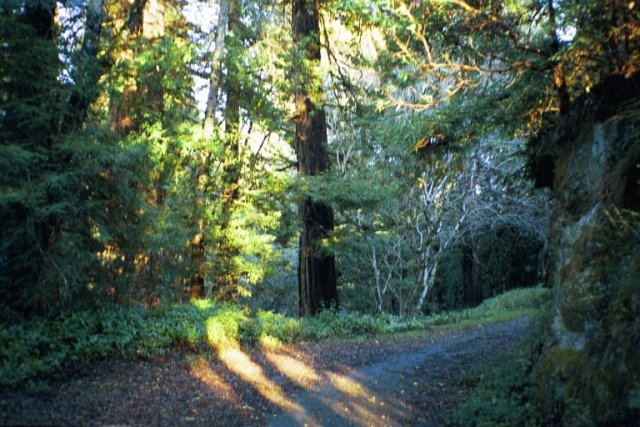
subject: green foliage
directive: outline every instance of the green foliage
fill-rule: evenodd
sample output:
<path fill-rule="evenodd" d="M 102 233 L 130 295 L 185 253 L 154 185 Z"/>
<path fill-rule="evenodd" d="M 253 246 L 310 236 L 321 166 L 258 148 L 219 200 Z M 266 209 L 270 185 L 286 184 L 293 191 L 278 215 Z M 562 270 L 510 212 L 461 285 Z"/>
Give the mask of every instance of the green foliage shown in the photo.
<path fill-rule="evenodd" d="M 260 311 L 255 315 L 260 328 L 262 337 L 272 337 L 279 341 L 286 343 L 298 340 L 302 337 L 302 323 L 299 318 L 290 317 L 271 311 Z"/>
<path fill-rule="evenodd" d="M 67 63 L 58 59 L 58 43 L 74 42 L 39 37 L 17 7 L 2 10 L 2 51 L 0 67 L 6 77 L 0 85 L 0 95 L 3 99 L 0 132 L 0 147 L 5 172 L 0 178 L 0 217 L 3 223 L 0 250 L 0 285 L 3 291 L 0 303 L 26 313 L 47 313 L 107 300 L 150 300 L 160 297 L 175 297 L 177 284 L 188 272 L 184 259 L 184 245 L 192 233 L 187 214 L 194 202 L 183 190 L 188 177 L 180 166 L 176 141 L 190 138 L 189 125 L 194 116 L 185 101 L 191 90 L 191 78 L 184 70 L 192 48 L 180 39 L 164 38 L 134 59 L 132 69 L 119 63 L 112 69 L 124 79 L 132 73 L 139 75 L 144 94 L 135 99 L 140 102 L 162 98 L 162 116 L 157 106 L 138 112 L 132 104 L 129 117 L 147 123 L 126 139 L 114 133 L 100 111 L 102 85 L 82 86 L 90 79 L 82 74 L 83 60 L 82 55 L 66 57 Z M 97 102 L 84 122 L 85 111 L 77 112 L 79 98 Z M 166 204 L 157 204 L 153 192 L 163 193 Z M 118 92 L 118 85 L 108 76 L 103 82 Z M 79 81 L 61 78 L 66 73 Z M 79 123 L 69 118 L 79 114 Z"/>
<path fill-rule="evenodd" d="M 592 301 L 607 300 L 607 308 L 604 313 L 603 327 L 594 328 L 590 343 L 581 350 L 559 345 L 544 347 L 547 336 L 546 326 L 551 322 L 551 310 L 548 306 L 539 315 L 540 330 L 531 336 L 523 347 L 488 371 L 479 373 L 479 382 L 470 399 L 461 406 L 457 416 L 457 423 L 461 425 L 487 426 L 498 425 L 545 425 L 563 422 L 573 425 L 606 425 L 612 423 L 633 424 L 638 418 L 637 393 L 637 349 L 638 329 L 635 311 L 637 295 L 637 251 L 630 248 L 637 248 L 637 212 L 614 210 L 609 211 L 595 238 L 600 246 L 609 245 L 611 252 L 607 257 L 602 253 L 590 264 L 594 274 L 602 274 L 603 280 L 610 285 L 598 289 L 598 293 L 593 293 L 593 289 L 583 289 Z M 499 305 L 516 307 L 518 303 L 507 298 Z M 598 313 L 592 311 L 589 315 L 591 324 L 596 324 Z M 617 268 L 611 268 L 614 258 Z M 495 300 L 486 303 L 493 306 Z"/>
<path fill-rule="evenodd" d="M 540 415 L 532 401 L 532 394 L 535 381 L 533 371 L 535 359 L 531 354 L 537 354 L 537 346 L 541 345 L 543 334 L 541 330 L 529 336 L 522 345 L 511 354 L 504 356 L 496 362 L 494 368 L 476 373 L 477 377 L 472 379 L 478 382 L 470 398 L 463 402 L 458 409 L 455 417 L 457 425 L 466 426 L 534 426 L 540 425 Z"/>
<path fill-rule="evenodd" d="M 529 309 L 539 309 L 549 302 L 551 294 L 550 290 L 541 286 L 536 287 L 517 289 L 501 294 L 493 298 L 487 299 L 476 310 L 484 315 L 506 311 L 513 311 Z"/>
<path fill-rule="evenodd" d="M 218 348 L 230 345 L 254 345 L 263 340 L 287 343 L 304 340 L 313 341 L 420 330 L 439 325 L 471 322 L 493 321 L 524 314 L 538 308 L 548 297 L 548 289 L 532 288 L 508 292 L 473 309 L 427 317 L 402 318 L 391 315 L 371 315 L 325 310 L 317 316 L 298 319 L 267 311 L 252 312 L 232 304 L 214 302 L 210 300 L 198 300 L 190 304 L 177 304 L 150 309 L 140 306 L 106 305 L 94 310 L 67 312 L 54 319 L 34 319 L 12 324 L 0 323 L 0 337 L 4 345 L 0 350 L 0 387 L 19 386 L 29 379 L 62 375 L 70 368 L 99 359 L 114 357 L 148 357 L 161 354 L 169 348 L 176 346 L 196 350 L 205 350 L 211 347 Z"/>
<path fill-rule="evenodd" d="M 210 304 L 206 305 L 176 305 L 157 310 L 151 310 L 140 307 L 127 307 L 119 305 L 104 306 L 96 310 L 71 312 L 51 320 L 31 320 L 16 324 L 2 324 L 0 332 L 4 345 L 0 354 L 2 374 L 2 386 L 17 385 L 30 378 L 63 374 L 68 368 L 97 359 L 116 356 L 145 357 L 161 353 L 170 345 L 184 346 L 195 348 L 203 342 L 206 336 L 206 323 L 208 318 L 221 312 L 236 313 L 237 309 L 219 305 Z"/>
<path fill-rule="evenodd" d="M 464 301 L 461 247 L 471 246 L 480 265 L 485 297 L 519 286 L 529 286 L 538 281 L 540 255 L 545 243 L 545 231 L 548 202 L 545 193 L 535 191 L 525 172 L 524 140 L 510 138 L 508 130 L 494 130 L 482 136 L 473 132 L 487 132 L 489 128 L 470 128 L 469 103 L 456 101 L 425 112 L 378 112 L 365 104 L 354 111 L 334 111 L 333 126 L 336 137 L 330 148 L 334 151 L 339 164 L 331 173 L 315 178 L 312 187 L 316 189 L 316 197 L 327 201 L 336 208 L 336 226 L 333 238 L 328 246 L 335 252 L 341 273 L 341 300 L 344 307 L 355 310 L 404 314 L 441 308 L 458 308 L 468 304 Z M 420 302 L 422 291 L 427 288 L 427 301 Z M 431 137 L 443 142 L 431 144 Z"/>
<path fill-rule="evenodd" d="M 64 104 L 61 100 L 66 94 L 64 88 L 57 79 L 61 66 L 54 43 L 40 36 L 28 20 L 22 18 L 17 2 L 9 2 L 0 8 L 0 72 L 3 76 L 0 86 L 0 151 L 2 155 L 2 172 L 0 176 L 0 221 L 3 225 L 0 231 L 0 287 L 2 291 L 1 303 L 27 311 L 44 303 L 52 290 L 46 286 L 42 278 L 51 275 L 61 279 L 54 266 L 62 264 L 57 256 L 63 247 L 49 249 L 49 241 L 52 234 L 66 235 L 67 230 L 58 226 L 60 219 L 75 213 L 77 199 L 65 197 L 65 190 L 75 182 L 64 162 L 64 157 L 56 145 L 60 142 L 53 131 L 53 125 L 59 120 Z"/>
<path fill-rule="evenodd" d="M 522 315 L 530 314 L 546 304 L 549 300 L 550 294 L 550 290 L 541 286 L 516 289 L 508 291 L 495 297 L 487 299 L 477 307 L 438 313 L 427 317 L 429 324 L 437 325 L 455 322 L 463 322 L 472 323 L 477 322 L 482 319 L 491 319 L 500 320 L 505 313 L 519 313 Z"/>
<path fill-rule="evenodd" d="M 297 84 L 290 65 L 303 62 L 301 44 L 292 47 L 288 16 L 280 1 L 242 2 L 241 16 L 226 42 L 221 102 L 237 106 L 237 123 L 223 123 L 211 138 L 202 139 L 199 113 L 193 97 L 193 70 L 205 75 L 209 40 L 186 24 L 179 1 L 164 2 L 162 35 L 151 39 L 144 34 L 128 2 L 106 1 L 94 58 L 86 58 L 82 36 L 89 28 L 82 2 L 30 2 L 7 0 L 0 5 L 0 319 L 2 385 L 10 385 L 96 358 L 154 354 L 176 344 L 192 348 L 257 343 L 266 338 L 286 342 L 387 333 L 455 323 L 470 324 L 528 312 L 545 301 L 549 291 L 539 288 L 509 292 L 472 309 L 439 313 L 443 307 L 462 307 L 465 281 L 460 248 L 470 249 L 480 263 L 485 296 L 534 281 L 545 241 L 542 209 L 548 211 L 547 199 L 538 196 L 523 173 L 522 140 L 540 126 L 543 115 L 557 115 L 562 84 L 574 100 L 608 74 L 628 76 L 638 68 L 638 5 L 630 1 L 540 1 L 532 0 L 455 2 L 334 0 L 323 3 L 322 42 L 329 60 L 300 74 L 316 82 L 312 98 L 322 89 L 328 122 L 332 170 L 320 176 L 295 180 L 291 146 L 291 96 Z M 619 365 L 638 367 L 632 345 L 638 342 L 638 221 L 633 213 L 610 212 L 607 224 L 576 244 L 575 273 L 586 264 L 599 286 L 572 289 L 575 305 L 562 308 L 576 326 L 602 320 L 607 359 L 592 381 L 576 378 L 569 388 L 588 390 L 597 406 L 623 387 L 631 388 L 630 406 L 637 407 L 637 375 L 633 386 L 604 375 Z M 296 208 L 304 194 L 335 207 L 336 231 L 317 249 L 335 253 L 339 268 L 342 311 L 325 311 L 315 318 L 293 319 L 284 315 L 296 312 L 295 263 Z M 203 301 L 190 305 L 165 305 L 180 300 L 193 277 L 202 277 L 211 296 L 218 279 L 231 277 L 241 303 L 250 308 Z M 44 35 L 25 4 L 71 8 Z M 510 412 L 509 393 L 490 401 L 497 411 L 483 418 L 517 423 L 531 408 Z M 577 354 L 558 351 L 566 366 L 548 372 L 577 374 L 569 365 L 589 366 Z M 517 373 L 530 368 L 523 360 L 505 377 L 522 389 L 530 379 Z M 563 402 L 576 413 L 587 404 L 577 398 Z M 203 237 L 202 256 L 194 249 L 194 236 Z M 611 305 L 603 317 L 588 305 Z M 233 185 L 239 185 L 237 196 L 229 197 Z"/>
<path fill-rule="evenodd" d="M 477 371 L 467 379 L 476 383 L 471 396 L 456 410 L 455 424 L 463 426 L 511 426 L 515 425 L 528 426 L 544 425 L 542 413 L 534 401 L 537 378 L 537 366 L 546 337 L 546 331 L 551 315 L 551 301 L 547 292 L 546 298 L 539 299 L 533 314 L 536 326 L 512 354 L 505 355 L 491 367 Z M 511 297 L 508 297 L 498 304 L 508 308 L 522 304 Z M 487 304 L 494 305 L 495 299 Z"/>
<path fill-rule="evenodd" d="M 282 248 L 278 257 L 270 264 L 271 270 L 258 284 L 244 283 L 243 284 L 249 292 L 239 297 L 238 302 L 249 307 L 254 311 L 274 312 L 287 316 L 298 316 L 297 273 L 296 269 L 298 253 L 298 248 L 291 245 L 288 247 Z"/>

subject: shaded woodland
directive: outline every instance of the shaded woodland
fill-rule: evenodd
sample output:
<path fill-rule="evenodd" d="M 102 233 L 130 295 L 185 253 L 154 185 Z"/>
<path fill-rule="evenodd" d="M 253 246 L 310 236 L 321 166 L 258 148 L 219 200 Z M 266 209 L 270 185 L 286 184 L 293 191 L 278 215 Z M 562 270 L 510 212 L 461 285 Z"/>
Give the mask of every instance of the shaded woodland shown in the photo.
<path fill-rule="evenodd" d="M 324 339 L 341 328 L 322 330 L 322 319 L 343 323 L 347 335 L 378 332 L 392 333 L 454 310 L 469 309 L 511 289 L 538 285 L 552 290 L 553 301 L 539 304 L 542 327 L 525 359 L 527 418 L 540 425 L 635 423 L 640 417 L 640 5 L 630 0 L 284 0 L 4 0 L 0 5 L 0 335 L 9 345 L 0 354 L 8 388 L 79 361 L 154 350 L 154 345 L 197 347 L 201 335 L 213 342 L 227 333 L 251 346 L 264 334 L 286 341 L 304 338 L 304 321 Z M 83 335 L 121 337 L 105 344 L 103 355 L 79 344 Z M 52 324 L 61 346 L 42 339 L 40 331 Z M 32 366 L 21 362 L 27 354 L 34 355 Z"/>

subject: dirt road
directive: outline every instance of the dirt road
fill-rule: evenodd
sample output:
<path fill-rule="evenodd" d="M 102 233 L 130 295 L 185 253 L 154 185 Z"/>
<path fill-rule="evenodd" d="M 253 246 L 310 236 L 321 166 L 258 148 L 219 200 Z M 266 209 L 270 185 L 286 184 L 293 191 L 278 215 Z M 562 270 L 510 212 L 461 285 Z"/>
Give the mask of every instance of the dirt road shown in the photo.
<path fill-rule="evenodd" d="M 526 334 L 529 323 L 528 319 L 524 318 L 507 322 L 478 328 L 427 342 L 420 349 L 394 354 L 382 361 L 356 368 L 344 375 L 329 375 L 315 387 L 295 397 L 296 406 L 289 410 L 270 416 L 267 421 L 270 426 L 308 426 L 320 425 L 327 426 L 416 425 L 446 425 L 451 412 L 469 390 L 464 384 L 465 374 L 474 367 L 488 364 L 502 352 L 509 351 Z"/>

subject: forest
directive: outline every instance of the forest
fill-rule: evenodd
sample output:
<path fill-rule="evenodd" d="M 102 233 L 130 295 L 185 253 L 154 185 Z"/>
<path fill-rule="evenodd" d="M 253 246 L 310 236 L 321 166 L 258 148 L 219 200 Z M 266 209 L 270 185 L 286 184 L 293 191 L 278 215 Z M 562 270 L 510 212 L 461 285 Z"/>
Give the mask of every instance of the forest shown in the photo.
<path fill-rule="evenodd" d="M 4 0 L 0 1 L 0 424 L 267 425 L 629 425 L 640 422 L 640 4 L 629 0 Z M 450 363 L 418 347 L 432 340 L 434 352 L 460 352 L 462 377 L 451 380 L 452 364 L 439 373 L 415 371 L 412 399 L 397 397 L 398 414 L 375 402 L 392 393 L 338 371 L 352 366 L 358 372 L 392 372 L 381 360 L 424 358 L 422 366 Z M 162 407 L 155 415 L 123 407 L 116 392 L 95 401 L 71 404 L 66 389 L 76 377 L 96 380 L 77 389 L 92 395 L 104 383 L 116 389 L 139 381 L 141 389 L 168 393 L 169 385 L 139 378 L 148 369 L 163 370 L 162 377 L 183 378 L 167 402 L 145 401 L 137 406 Z M 364 402 L 327 412 L 338 392 Z M 106 400 L 113 404 L 113 418 L 95 412 Z M 436 373 L 436 393 L 418 385 Z M 335 388 L 320 402 L 325 378 Z M 287 398 L 290 389 L 306 393 L 298 402 Z M 49 407 L 54 396 L 66 399 L 60 410 Z M 315 413 L 332 412 L 336 418 L 313 418 Z M 284 410 L 292 420 L 273 417 Z"/>

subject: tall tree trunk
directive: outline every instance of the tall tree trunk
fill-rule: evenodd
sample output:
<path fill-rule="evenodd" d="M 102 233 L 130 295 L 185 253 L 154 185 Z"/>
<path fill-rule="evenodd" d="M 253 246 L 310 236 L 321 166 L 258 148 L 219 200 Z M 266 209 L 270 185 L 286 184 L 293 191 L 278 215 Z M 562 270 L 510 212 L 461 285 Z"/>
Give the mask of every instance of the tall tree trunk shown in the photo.
<path fill-rule="evenodd" d="M 320 241 L 330 235 L 333 230 L 333 212 L 331 207 L 308 196 L 301 204 L 300 213 L 303 228 L 300 237 L 298 274 L 299 296 L 299 312 L 301 316 L 314 314 L 323 308 L 338 305 L 335 263 L 333 255 L 319 252 L 317 246 Z M 303 175 L 318 175 L 328 170 L 326 117 L 323 109 L 317 107 L 312 98 L 312 94 L 321 85 L 304 66 L 301 61 L 296 61 L 295 92 L 295 102 L 296 110 L 294 142 L 298 161 L 298 172 Z M 294 44 L 303 50 L 304 58 L 311 64 L 319 64 L 321 57 L 319 27 L 319 12 L 320 0 L 292 0 L 292 28 Z"/>
<path fill-rule="evenodd" d="M 218 104 L 218 93 L 222 77 L 221 73 L 225 44 L 230 8 L 230 0 L 221 0 L 217 25 L 216 42 L 211 63 L 210 82 L 210 86 L 205 114 L 204 122 L 203 126 L 205 138 L 211 138 L 215 127 L 215 114 Z"/>
<path fill-rule="evenodd" d="M 203 134 L 206 139 L 212 139 L 215 128 L 215 114 L 218 107 L 218 94 L 222 78 L 222 64 L 225 47 L 227 28 L 229 17 L 231 0 L 220 0 L 219 11 L 216 34 L 216 42 L 211 62 L 210 85 L 203 125 Z M 192 275 L 190 285 L 190 298 L 203 298 L 205 293 L 204 284 L 204 268 L 207 242 L 204 235 L 204 230 L 205 224 L 201 221 L 199 225 L 200 229 L 191 241 L 192 251 L 192 260 L 195 272 Z M 203 170 L 208 170 L 208 163 L 211 155 L 208 153 L 202 157 L 204 160 Z M 196 180 L 196 185 L 199 185 L 199 176 Z"/>
<path fill-rule="evenodd" d="M 121 135 L 126 135 L 131 132 L 136 130 L 139 124 L 131 111 L 131 107 L 136 96 L 135 92 L 137 88 L 134 78 L 128 78 L 126 82 L 121 97 L 110 98 L 110 105 L 111 127 L 113 131 Z M 127 49 L 127 45 L 130 40 L 140 37 L 143 30 L 144 11 L 147 0 L 135 0 L 126 11 L 128 16 L 119 35 L 111 49 L 111 53 L 117 58 L 127 57 L 130 54 Z"/>
<path fill-rule="evenodd" d="M 216 269 L 215 292 L 218 297 L 227 300 L 236 300 L 238 276 L 233 264 L 233 258 L 238 255 L 239 251 L 234 245 L 228 235 L 228 228 L 240 190 L 239 185 L 241 168 L 239 144 L 240 136 L 240 96 L 239 73 L 237 58 L 227 57 L 225 64 L 227 72 L 224 82 L 224 87 L 226 94 L 226 103 L 224 112 L 225 130 L 225 139 L 224 190 L 222 204 L 221 227 L 223 234 L 217 252 L 218 265 Z M 230 6 L 228 20 L 228 34 L 238 35 L 241 12 L 241 0 L 230 0 Z M 229 40 L 224 43 L 229 46 Z"/>
<path fill-rule="evenodd" d="M 147 122 L 161 120 L 164 112 L 164 97 L 165 93 L 160 68 L 141 69 L 133 60 L 140 52 L 141 46 L 136 41 L 145 40 L 151 47 L 155 40 L 164 36 L 165 0 L 134 0 L 122 11 L 127 17 L 118 36 L 114 41 L 111 52 L 115 60 L 129 67 L 122 94 L 114 94 L 110 99 L 111 126 L 114 131 L 125 137 L 141 130 Z M 140 249 L 141 262 L 134 263 L 135 279 L 125 293 L 116 298 L 154 300 L 160 290 L 160 280 L 157 273 L 157 258 L 153 249 Z M 164 205 L 167 179 L 167 172 L 161 171 L 154 175 L 149 186 L 141 185 L 140 189 L 144 192 L 148 203 L 158 206 Z"/>

